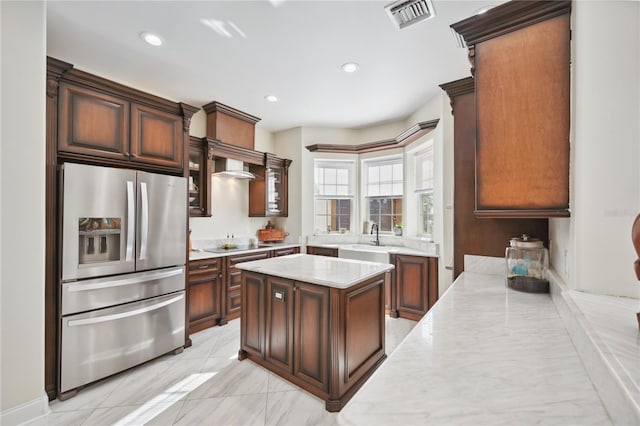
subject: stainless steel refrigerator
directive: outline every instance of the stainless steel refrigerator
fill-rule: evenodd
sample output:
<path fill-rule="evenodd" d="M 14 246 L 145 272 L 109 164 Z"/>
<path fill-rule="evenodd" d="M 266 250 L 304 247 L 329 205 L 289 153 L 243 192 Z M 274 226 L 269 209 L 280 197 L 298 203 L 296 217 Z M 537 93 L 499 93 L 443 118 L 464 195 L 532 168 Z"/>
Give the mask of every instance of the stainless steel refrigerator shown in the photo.
<path fill-rule="evenodd" d="M 182 347 L 184 343 L 185 311 L 185 280 L 187 209 L 187 182 L 185 178 L 130 170 L 67 163 L 62 166 L 62 255 L 60 311 L 61 330 L 60 337 L 60 393 L 71 397 L 74 389 Z"/>

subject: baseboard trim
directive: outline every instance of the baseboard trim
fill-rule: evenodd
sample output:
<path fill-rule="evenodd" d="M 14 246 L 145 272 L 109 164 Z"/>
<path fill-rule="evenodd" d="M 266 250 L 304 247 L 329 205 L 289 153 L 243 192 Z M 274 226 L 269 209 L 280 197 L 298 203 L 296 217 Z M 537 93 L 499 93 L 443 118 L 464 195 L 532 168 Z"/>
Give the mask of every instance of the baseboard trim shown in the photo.
<path fill-rule="evenodd" d="M 49 400 L 47 394 L 43 393 L 42 397 L 27 402 L 7 410 L 2 411 L 0 414 L 0 423 L 4 426 L 16 426 L 36 419 L 49 413 Z"/>

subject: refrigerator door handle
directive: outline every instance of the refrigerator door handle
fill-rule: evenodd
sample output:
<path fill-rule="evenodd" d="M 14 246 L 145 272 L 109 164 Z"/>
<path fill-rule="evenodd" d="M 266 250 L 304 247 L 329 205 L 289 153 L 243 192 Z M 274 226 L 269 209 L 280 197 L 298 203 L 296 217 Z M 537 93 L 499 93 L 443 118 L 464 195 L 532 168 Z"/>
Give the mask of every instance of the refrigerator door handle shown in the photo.
<path fill-rule="evenodd" d="M 144 260 L 147 256 L 148 230 L 149 226 L 149 202 L 148 197 L 147 186 L 146 182 L 140 182 L 141 196 L 141 236 L 140 251 L 139 260 Z"/>
<path fill-rule="evenodd" d="M 184 270 L 181 268 L 171 270 L 145 274 L 144 276 L 114 280 L 110 280 L 102 282 L 96 282 L 92 283 L 80 282 L 68 284 L 67 288 L 67 292 L 77 292 L 86 291 L 116 287 L 133 284 L 137 284 L 155 280 L 163 279 L 182 274 Z"/>
<path fill-rule="evenodd" d="M 184 293 L 168 300 L 163 301 L 153 305 L 116 314 L 106 315 L 98 317 L 74 320 L 70 320 L 67 322 L 67 326 L 76 326 L 87 325 L 110 321 L 121 319 L 142 314 L 151 311 L 156 310 L 176 302 L 184 298 Z"/>
<path fill-rule="evenodd" d="M 134 181 L 126 181 L 127 189 L 127 225 L 126 250 L 125 261 L 129 262 L 133 260 L 133 251 L 135 235 L 134 234 L 135 226 L 134 228 L 135 220 L 135 209 L 134 186 Z"/>

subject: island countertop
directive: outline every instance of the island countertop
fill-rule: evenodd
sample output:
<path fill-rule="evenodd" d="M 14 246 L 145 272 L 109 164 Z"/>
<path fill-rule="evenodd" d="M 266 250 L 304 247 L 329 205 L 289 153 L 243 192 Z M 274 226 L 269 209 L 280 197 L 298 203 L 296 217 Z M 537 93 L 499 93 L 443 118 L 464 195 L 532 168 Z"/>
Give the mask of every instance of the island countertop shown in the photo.
<path fill-rule="evenodd" d="M 240 269 L 278 277 L 291 279 L 331 287 L 342 289 L 348 288 L 365 280 L 393 269 L 393 265 L 380 263 L 359 261 L 347 259 L 300 254 L 278 257 L 255 261 L 241 263 L 235 266 Z"/>

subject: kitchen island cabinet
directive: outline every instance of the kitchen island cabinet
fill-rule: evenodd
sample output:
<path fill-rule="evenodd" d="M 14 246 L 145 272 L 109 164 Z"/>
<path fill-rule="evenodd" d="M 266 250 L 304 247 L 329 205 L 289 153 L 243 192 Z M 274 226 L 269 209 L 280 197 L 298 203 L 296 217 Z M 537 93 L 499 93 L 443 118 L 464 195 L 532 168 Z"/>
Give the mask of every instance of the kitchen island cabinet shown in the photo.
<path fill-rule="evenodd" d="M 324 400 L 326 409 L 333 412 L 339 411 L 386 358 L 385 347 L 384 286 L 386 272 L 392 269 L 393 265 L 298 254 L 239 264 L 242 276 L 241 348 L 238 355 L 240 360 L 249 359 Z"/>

